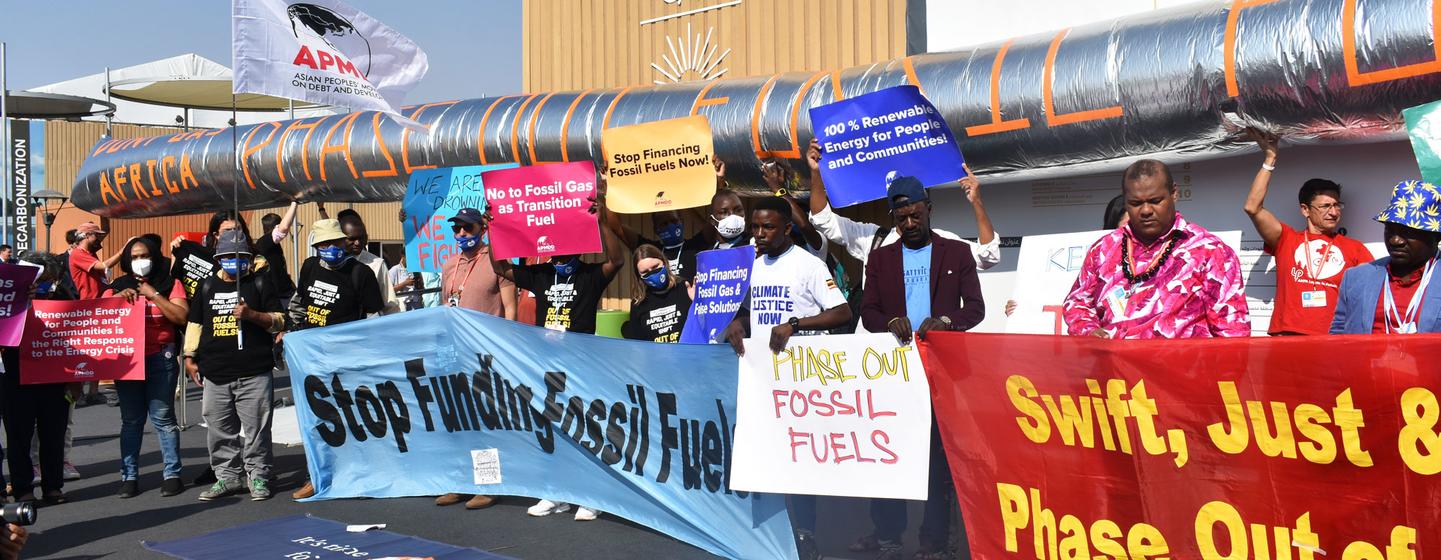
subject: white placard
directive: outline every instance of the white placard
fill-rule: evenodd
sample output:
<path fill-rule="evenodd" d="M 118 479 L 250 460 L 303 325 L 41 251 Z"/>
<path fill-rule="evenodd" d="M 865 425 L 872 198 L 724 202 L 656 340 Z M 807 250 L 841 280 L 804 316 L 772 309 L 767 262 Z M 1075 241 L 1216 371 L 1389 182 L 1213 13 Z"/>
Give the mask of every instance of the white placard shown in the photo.
<path fill-rule="evenodd" d="M 784 353 L 771 354 L 766 337 L 745 340 L 745 355 L 739 362 L 736 434 L 730 488 L 762 492 L 924 500 L 927 496 L 931 427 L 930 389 L 915 345 L 900 346 L 890 333 L 792 337 Z"/>
<path fill-rule="evenodd" d="M 498 449 L 492 448 L 480 450 L 471 450 L 474 484 L 479 485 L 500 484 L 502 480 L 501 467 L 498 455 Z"/>

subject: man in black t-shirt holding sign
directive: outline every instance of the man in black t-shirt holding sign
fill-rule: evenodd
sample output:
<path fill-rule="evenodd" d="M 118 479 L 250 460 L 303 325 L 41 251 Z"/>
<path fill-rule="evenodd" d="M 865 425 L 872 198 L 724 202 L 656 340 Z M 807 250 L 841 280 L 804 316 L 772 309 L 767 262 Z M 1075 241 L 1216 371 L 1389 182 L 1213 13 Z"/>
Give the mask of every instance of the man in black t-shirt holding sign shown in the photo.
<path fill-rule="evenodd" d="M 273 335 L 284 330 L 285 322 L 277 288 L 262 259 L 255 259 L 248 239 L 240 229 L 221 233 L 214 253 L 219 269 L 199 285 L 190 308 L 185 339 L 186 371 L 193 381 L 203 385 L 203 415 L 207 424 L 208 451 L 217 482 L 198 497 L 205 502 L 247 490 L 244 478 L 247 473 L 250 479 L 248 487 L 253 500 L 270 499 L 269 479 L 273 458 L 271 446 Z"/>
<path fill-rule="evenodd" d="M 599 264 L 582 262 L 578 255 L 554 256 L 548 262 L 532 265 L 514 265 L 504 259 L 493 261 L 498 275 L 515 283 L 517 287 L 530 291 L 536 296 L 536 325 L 555 331 L 594 334 L 596 327 L 596 313 L 605 289 L 624 265 L 626 249 L 610 228 L 601 227 L 602 245 L 607 261 Z M 591 213 L 606 211 L 601 202 L 591 207 Z"/>
<path fill-rule="evenodd" d="M 297 288 L 289 307 L 291 330 L 328 326 L 358 320 L 383 310 L 384 306 L 378 281 L 370 269 L 356 261 L 345 249 L 346 235 L 342 232 L 339 220 L 327 219 L 313 223 L 309 241 L 318 255 L 306 259 L 301 266 Z"/>

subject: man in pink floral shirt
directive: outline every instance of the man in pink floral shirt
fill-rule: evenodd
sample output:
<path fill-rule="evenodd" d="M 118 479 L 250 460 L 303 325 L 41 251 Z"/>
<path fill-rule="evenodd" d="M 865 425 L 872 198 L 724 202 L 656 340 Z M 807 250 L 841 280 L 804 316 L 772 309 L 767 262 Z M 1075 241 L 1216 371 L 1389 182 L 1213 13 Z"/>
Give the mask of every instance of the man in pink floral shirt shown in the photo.
<path fill-rule="evenodd" d="M 1128 223 L 1099 240 L 1088 251 L 1081 272 L 1064 303 L 1063 318 L 1071 335 L 1132 339 L 1231 337 L 1250 336 L 1250 326 L 1239 260 L 1234 251 L 1217 237 L 1196 224 L 1190 223 L 1175 210 L 1175 185 L 1166 164 L 1153 160 L 1141 160 L 1130 166 L 1124 174 L 1123 187 Z"/>

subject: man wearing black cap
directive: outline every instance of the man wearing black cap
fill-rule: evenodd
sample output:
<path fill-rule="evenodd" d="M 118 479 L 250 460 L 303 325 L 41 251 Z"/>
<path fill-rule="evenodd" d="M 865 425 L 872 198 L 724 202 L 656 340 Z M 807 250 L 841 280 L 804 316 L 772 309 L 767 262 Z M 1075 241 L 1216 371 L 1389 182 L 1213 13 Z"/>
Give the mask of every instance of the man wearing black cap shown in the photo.
<path fill-rule="evenodd" d="M 254 260 L 253 249 L 242 231 L 232 230 L 221 233 L 215 251 L 218 270 L 199 285 L 190 308 L 185 340 L 186 370 L 192 381 L 203 386 L 203 416 L 206 420 L 209 457 L 218 481 L 198 497 L 204 502 L 246 491 L 245 475 L 249 473 L 249 490 L 253 500 L 266 500 L 272 496 L 268 485 L 272 460 L 271 440 L 273 347 L 275 334 L 284 331 L 285 320 L 277 286 L 264 269 L 264 260 Z M 248 436 L 242 443 L 241 430 Z"/>
<path fill-rule="evenodd" d="M 865 271 L 865 291 L 861 307 L 862 322 L 869 332 L 892 332 L 901 344 L 910 344 L 913 332 L 922 339 L 930 331 L 967 330 L 980 322 L 985 316 L 976 263 L 968 244 L 935 235 L 930 227 L 931 203 L 922 184 L 913 177 L 899 177 L 888 186 L 887 197 L 892 218 L 901 242 L 883 246 L 871 252 Z M 954 487 L 933 416 L 929 476 L 929 496 L 921 529 L 918 559 L 947 555 L 949 544 L 949 517 Z M 901 536 L 907 525 L 906 503 L 900 500 L 874 499 L 870 505 L 875 534 L 859 539 L 851 548 L 855 551 L 877 550 L 879 560 L 898 560 L 901 556 Z"/>
<path fill-rule="evenodd" d="M 441 301 L 443 305 L 470 309 L 512 320 L 516 319 L 518 307 L 515 285 L 511 280 L 497 274 L 490 257 L 490 248 L 483 238 L 486 226 L 483 214 L 475 208 L 462 208 L 450 221 L 459 253 L 453 255 L 442 265 L 441 280 Z M 492 496 L 449 493 L 436 498 L 436 504 L 442 506 L 465 502 L 467 509 L 482 509 L 495 503 Z"/>

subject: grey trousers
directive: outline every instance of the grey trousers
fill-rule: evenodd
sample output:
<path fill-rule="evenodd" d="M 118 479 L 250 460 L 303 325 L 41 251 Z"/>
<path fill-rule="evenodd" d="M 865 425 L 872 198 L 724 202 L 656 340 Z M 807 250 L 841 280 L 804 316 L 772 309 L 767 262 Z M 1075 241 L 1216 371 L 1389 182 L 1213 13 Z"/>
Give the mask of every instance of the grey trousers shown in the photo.
<path fill-rule="evenodd" d="M 253 479 L 268 480 L 273 460 L 271 434 L 273 391 L 273 374 L 268 372 L 261 375 L 243 378 L 229 383 L 217 383 L 205 378 L 203 391 L 202 414 L 208 426 L 207 439 L 210 461 L 218 480 L 244 483 L 246 473 Z M 242 428 L 246 437 L 242 440 Z"/>

